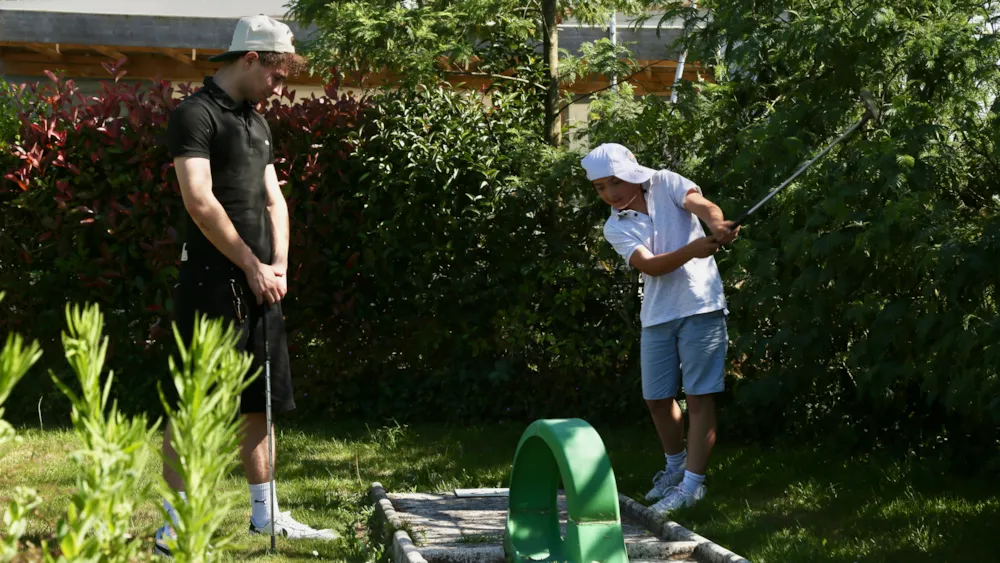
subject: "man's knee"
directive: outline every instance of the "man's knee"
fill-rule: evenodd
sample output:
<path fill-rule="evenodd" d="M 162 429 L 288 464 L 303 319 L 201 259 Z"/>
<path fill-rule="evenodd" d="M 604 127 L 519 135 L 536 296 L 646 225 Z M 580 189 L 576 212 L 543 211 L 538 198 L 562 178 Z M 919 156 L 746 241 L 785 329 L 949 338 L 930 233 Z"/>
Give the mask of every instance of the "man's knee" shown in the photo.
<path fill-rule="evenodd" d="M 265 431 L 267 423 L 266 413 L 261 413 L 253 412 L 251 413 L 241 413 L 240 415 L 242 428 L 247 432 L 258 431 Z"/>

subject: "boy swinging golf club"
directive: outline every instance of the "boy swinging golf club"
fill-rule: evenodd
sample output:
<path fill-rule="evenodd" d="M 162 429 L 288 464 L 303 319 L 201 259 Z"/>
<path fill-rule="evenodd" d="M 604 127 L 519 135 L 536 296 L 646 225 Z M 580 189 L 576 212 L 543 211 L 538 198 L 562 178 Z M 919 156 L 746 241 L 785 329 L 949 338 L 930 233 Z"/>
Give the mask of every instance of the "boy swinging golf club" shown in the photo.
<path fill-rule="evenodd" d="M 241 397 L 242 430 L 241 460 L 247 476 L 251 509 L 249 532 L 270 535 L 273 549 L 275 533 L 291 539 L 334 539 L 337 535 L 330 530 L 317 530 L 294 520 L 289 512 L 279 512 L 273 476 L 275 454 L 272 414 L 295 409 L 281 302 L 287 291 L 289 228 L 288 210 L 275 173 L 273 140 L 267 122 L 254 108 L 255 104 L 281 92 L 286 77 L 302 70 L 304 60 L 295 52 L 290 28 L 266 16 L 251 16 L 238 21 L 229 51 L 210 59 L 224 63 L 214 76 L 205 78 L 204 87 L 184 100 L 171 114 L 168 127 L 168 141 L 187 214 L 186 231 L 175 298 L 176 321 L 184 341 L 190 342 L 196 312 L 234 324 L 241 335 L 236 346 L 252 355 L 251 373 L 264 367 L 266 377 L 255 379 Z M 171 556 L 167 540 L 175 536 L 176 513 L 166 500 L 164 506 L 171 518 L 155 534 L 155 553 Z M 184 484 L 168 463 L 164 463 L 163 476 L 174 490 L 181 490 Z M 176 460 L 167 423 L 163 447 L 165 460 Z"/>
<path fill-rule="evenodd" d="M 642 167 L 627 148 L 618 144 L 602 144 L 580 161 L 601 199 L 613 208 L 604 226 L 604 236 L 627 263 L 646 275 L 640 316 L 642 327 L 640 350 L 642 390 L 665 456 L 665 468 L 653 477 L 653 487 L 646 496 L 654 511 L 664 513 L 693 504 L 705 496 L 705 475 L 716 436 L 715 394 L 724 390 L 723 374 L 728 343 L 726 324 L 727 309 L 721 278 L 713 256 L 720 246 L 734 240 L 738 233 L 716 205 L 705 198 L 695 183 L 677 173 Z M 683 415 L 675 399 L 682 383 L 684 387 L 690 422 L 685 448 Z M 699 219 L 709 226 L 713 236 L 706 236 Z"/>
<path fill-rule="evenodd" d="M 625 261 L 646 275 L 640 318 L 642 322 L 641 363 L 642 389 L 665 454 L 666 467 L 654 475 L 652 489 L 646 494 L 646 501 L 656 501 L 652 509 L 663 514 L 695 503 L 705 496 L 704 479 L 710 453 L 715 442 L 716 424 L 713 394 L 724 390 L 723 372 L 727 347 L 726 304 L 719 273 L 712 254 L 733 240 L 748 217 L 867 121 L 880 119 L 881 112 L 871 92 L 865 90 L 859 95 L 866 110 L 860 119 L 735 221 L 726 221 L 720 208 L 702 196 L 700 188 L 688 179 L 667 170 L 656 171 L 639 165 L 630 150 L 618 144 L 604 144 L 591 151 L 581 162 L 601 199 L 613 208 L 605 224 L 603 234 Z M 683 418 L 674 398 L 682 379 L 691 421 L 686 450 L 683 445 Z M 707 224 L 714 235 L 706 237 L 698 219 Z"/>

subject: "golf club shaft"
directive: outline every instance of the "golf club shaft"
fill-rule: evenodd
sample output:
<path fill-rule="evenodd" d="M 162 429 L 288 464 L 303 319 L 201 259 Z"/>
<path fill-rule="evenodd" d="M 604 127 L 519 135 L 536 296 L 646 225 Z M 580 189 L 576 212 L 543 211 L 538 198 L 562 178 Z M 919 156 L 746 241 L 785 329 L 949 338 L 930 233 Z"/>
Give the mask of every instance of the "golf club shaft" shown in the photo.
<path fill-rule="evenodd" d="M 275 549 L 275 537 L 276 515 L 274 511 L 275 503 L 274 478 L 274 461 L 272 437 L 272 417 L 270 371 L 269 330 L 268 316 L 270 311 L 270 306 L 265 303 L 262 321 L 263 328 L 265 371 L 266 428 L 268 445 L 269 483 L 269 510 L 271 518 L 271 535 L 270 540 L 271 550 Z"/>
<path fill-rule="evenodd" d="M 733 229 L 742 224 L 748 217 L 765 203 L 789 184 L 816 161 L 821 158 L 835 146 L 852 133 L 866 121 L 867 116 L 854 124 L 839 137 L 824 148 L 821 152 L 801 166 L 796 172 L 751 208 L 744 213 L 740 218 L 736 220 L 732 226 Z"/>

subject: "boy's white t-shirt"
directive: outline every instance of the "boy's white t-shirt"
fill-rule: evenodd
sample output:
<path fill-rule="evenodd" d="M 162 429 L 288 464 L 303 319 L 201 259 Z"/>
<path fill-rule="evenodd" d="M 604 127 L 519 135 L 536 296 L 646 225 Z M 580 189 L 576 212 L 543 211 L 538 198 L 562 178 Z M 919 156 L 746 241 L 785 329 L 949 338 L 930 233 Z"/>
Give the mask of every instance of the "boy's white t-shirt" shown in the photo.
<path fill-rule="evenodd" d="M 614 209 L 604 225 L 604 235 L 628 265 L 632 254 L 639 246 L 644 246 L 655 255 L 671 252 L 706 234 L 696 215 L 683 208 L 686 195 L 691 189 L 702 191 L 693 181 L 671 171 L 660 170 L 650 179 L 646 195 L 649 216 L 633 210 L 618 211 Z M 659 276 L 645 276 L 640 318 L 644 328 L 693 315 L 723 310 L 728 313 L 722 282 L 714 257 L 692 259 L 675 271 Z"/>

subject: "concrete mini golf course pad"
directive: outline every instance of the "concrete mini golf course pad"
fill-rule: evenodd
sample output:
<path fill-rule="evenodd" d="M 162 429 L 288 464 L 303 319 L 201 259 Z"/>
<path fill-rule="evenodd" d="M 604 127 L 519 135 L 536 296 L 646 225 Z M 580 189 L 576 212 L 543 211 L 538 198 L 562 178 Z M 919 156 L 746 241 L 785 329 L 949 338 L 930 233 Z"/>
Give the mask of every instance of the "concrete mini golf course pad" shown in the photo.
<path fill-rule="evenodd" d="M 438 494 L 418 493 L 390 494 L 378 483 L 372 483 L 370 494 L 384 528 L 383 538 L 394 561 L 398 563 L 503 562 L 557 561 L 567 563 L 665 561 L 735 563 L 747 560 L 674 523 L 663 520 L 644 506 L 618 493 L 613 473 L 601 439 L 590 425 L 579 419 L 535 421 L 526 429 L 515 453 L 509 489 L 462 489 Z"/>

